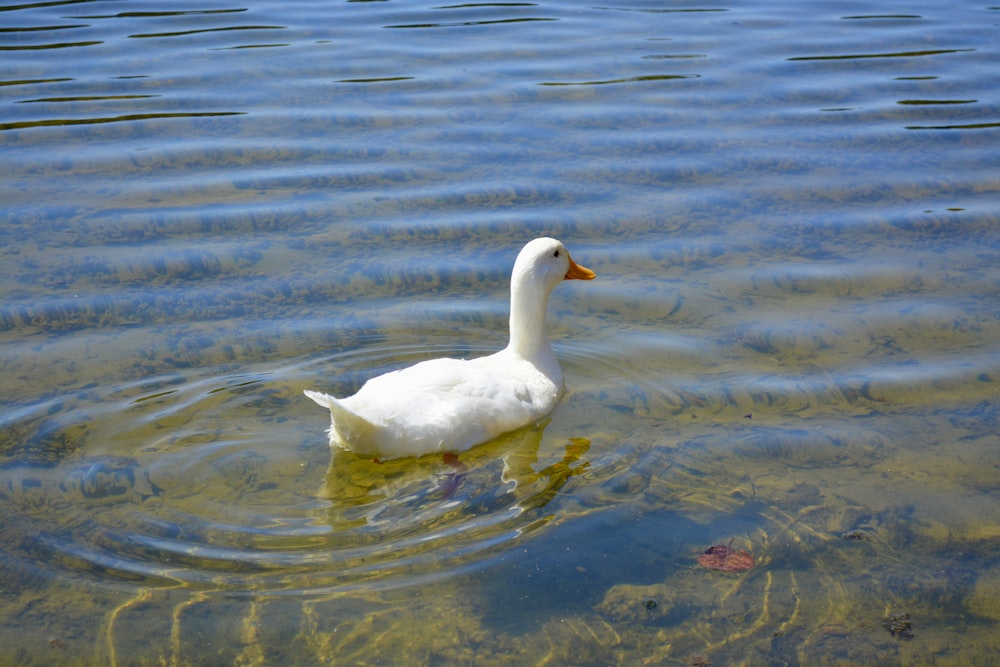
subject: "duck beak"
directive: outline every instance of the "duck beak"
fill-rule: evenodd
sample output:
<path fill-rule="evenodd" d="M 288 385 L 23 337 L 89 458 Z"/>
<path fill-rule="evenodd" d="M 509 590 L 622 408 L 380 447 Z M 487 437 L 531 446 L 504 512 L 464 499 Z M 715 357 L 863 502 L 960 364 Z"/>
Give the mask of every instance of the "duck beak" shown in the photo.
<path fill-rule="evenodd" d="M 569 264 L 569 268 L 563 279 L 573 279 L 590 280 L 595 278 L 596 274 L 590 269 L 575 263 L 570 257 Z"/>

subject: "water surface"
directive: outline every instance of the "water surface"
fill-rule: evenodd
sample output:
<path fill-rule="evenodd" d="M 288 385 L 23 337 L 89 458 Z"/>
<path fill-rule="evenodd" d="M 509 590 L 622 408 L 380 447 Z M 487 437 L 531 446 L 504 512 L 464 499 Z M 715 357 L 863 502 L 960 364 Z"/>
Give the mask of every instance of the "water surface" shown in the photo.
<path fill-rule="evenodd" d="M 0 286 L 0 508 L 0 662 L 25 665 L 474 664 L 985 664 L 996 656 L 1000 590 L 999 530 L 1000 226 L 1000 120 L 995 69 L 1000 8 L 975 2 L 909 4 L 752 2 L 496 3 L 346 2 L 175 5 L 138 0 L 22 3 L 0 7 Z M 539 235 L 557 236 L 599 279 L 558 286 L 550 306 L 550 333 L 566 371 L 569 394 L 548 422 L 475 449 L 453 462 L 434 458 L 378 464 L 326 447 L 327 417 L 300 393 L 307 387 L 347 395 L 375 374 L 438 355 L 476 356 L 505 345 L 509 270 L 520 246 Z M 756 564 L 745 572 L 708 571 L 697 560 L 712 544 L 749 551 Z"/>

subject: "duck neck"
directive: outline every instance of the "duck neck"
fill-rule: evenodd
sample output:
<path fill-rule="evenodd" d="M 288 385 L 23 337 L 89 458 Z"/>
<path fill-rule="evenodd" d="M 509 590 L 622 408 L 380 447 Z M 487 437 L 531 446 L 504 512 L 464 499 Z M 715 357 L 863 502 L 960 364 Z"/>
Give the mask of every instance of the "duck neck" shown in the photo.
<path fill-rule="evenodd" d="M 508 349 L 538 366 L 548 366 L 554 358 L 554 353 L 546 335 L 545 322 L 549 292 L 545 290 L 531 289 L 515 284 L 511 291 L 510 318 L 510 338 Z"/>

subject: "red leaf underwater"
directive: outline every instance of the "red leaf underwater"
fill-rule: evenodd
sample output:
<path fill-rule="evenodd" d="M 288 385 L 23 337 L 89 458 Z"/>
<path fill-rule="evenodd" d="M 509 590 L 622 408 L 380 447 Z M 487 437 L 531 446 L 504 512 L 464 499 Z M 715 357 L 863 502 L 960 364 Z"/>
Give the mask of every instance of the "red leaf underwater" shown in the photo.
<path fill-rule="evenodd" d="M 724 545 L 715 545 L 710 547 L 698 557 L 699 564 L 708 569 L 730 572 L 740 572 L 745 571 L 753 567 L 755 563 L 753 556 L 746 550 L 736 550 Z"/>

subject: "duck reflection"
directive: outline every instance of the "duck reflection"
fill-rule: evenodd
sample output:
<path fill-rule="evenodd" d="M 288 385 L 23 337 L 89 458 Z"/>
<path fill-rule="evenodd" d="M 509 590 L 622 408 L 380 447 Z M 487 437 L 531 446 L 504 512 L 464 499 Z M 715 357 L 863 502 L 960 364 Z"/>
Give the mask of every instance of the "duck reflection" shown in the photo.
<path fill-rule="evenodd" d="M 545 424 L 519 430 L 459 454 L 448 453 L 385 461 L 361 457 L 346 450 L 333 448 L 331 463 L 317 495 L 329 501 L 326 518 L 335 529 L 377 525 L 406 516 L 405 522 L 412 522 L 419 513 L 436 523 L 450 510 L 476 515 L 504 510 L 520 512 L 545 506 L 571 478 L 587 470 L 590 462 L 583 458 L 591 443 L 585 438 L 571 438 L 563 448 L 560 460 L 538 470 L 539 452 Z"/>

